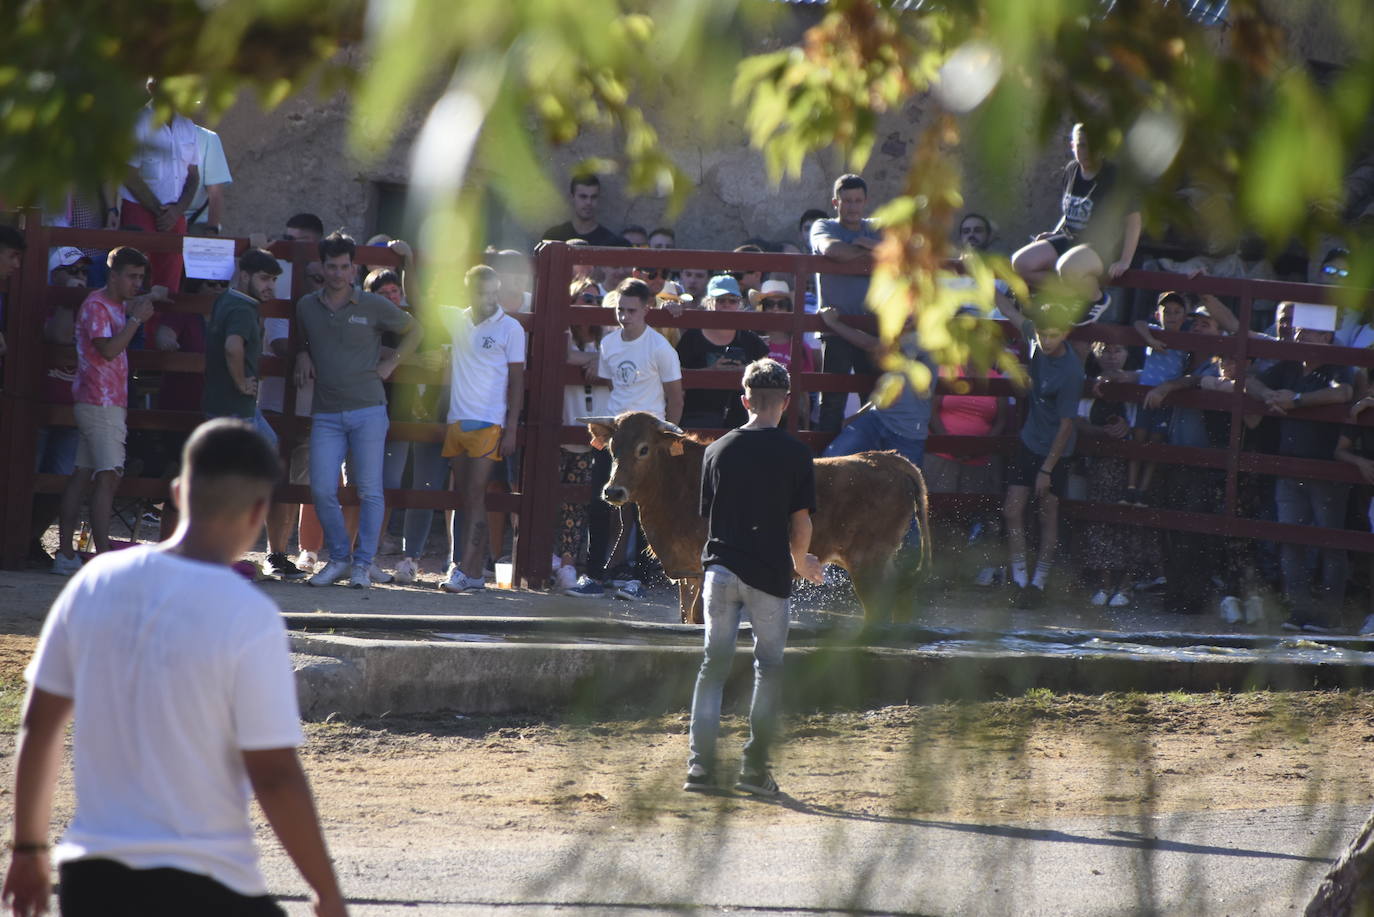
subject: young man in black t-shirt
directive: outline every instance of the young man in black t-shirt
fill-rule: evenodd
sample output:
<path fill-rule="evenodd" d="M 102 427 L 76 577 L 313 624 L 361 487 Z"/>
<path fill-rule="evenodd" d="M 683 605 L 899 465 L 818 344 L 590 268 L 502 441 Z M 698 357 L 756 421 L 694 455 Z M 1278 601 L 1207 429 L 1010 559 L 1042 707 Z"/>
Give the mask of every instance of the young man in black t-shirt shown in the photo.
<path fill-rule="evenodd" d="M 768 769 L 768 750 L 776 731 L 783 658 L 788 626 L 788 598 L 794 574 L 821 584 L 821 564 L 809 550 L 815 499 L 813 460 L 809 448 L 777 426 L 789 400 L 790 380 L 786 368 L 766 357 L 745 368 L 743 403 L 750 417 L 747 423 L 708 446 L 702 464 L 701 511 L 708 521 L 708 538 L 703 552 L 705 611 L 705 657 L 696 682 L 692 706 L 689 771 L 683 790 L 703 791 L 712 789 L 722 692 L 734 656 L 741 613 L 747 613 L 753 629 L 755 681 L 750 713 L 750 733 L 736 790 L 764 796 L 775 796 L 779 790 Z"/>

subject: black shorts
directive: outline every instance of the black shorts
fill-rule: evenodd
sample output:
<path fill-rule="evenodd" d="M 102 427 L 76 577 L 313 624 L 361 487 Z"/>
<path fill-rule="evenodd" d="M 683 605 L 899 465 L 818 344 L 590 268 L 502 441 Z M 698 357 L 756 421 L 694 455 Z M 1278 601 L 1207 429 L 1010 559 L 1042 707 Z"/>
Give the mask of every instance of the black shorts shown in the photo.
<path fill-rule="evenodd" d="M 1066 233 L 1057 233 L 1048 237 L 1044 240 L 1050 243 L 1056 252 L 1057 256 L 1062 257 L 1069 249 L 1074 247 L 1077 243 L 1073 237 Z"/>
<path fill-rule="evenodd" d="M 59 869 L 59 904 L 62 917 L 165 917 L 194 914 L 198 917 L 285 917 L 285 911 L 269 896 L 245 896 L 206 876 L 172 868 L 134 869 L 110 859 L 94 858 L 63 863 Z"/>
<path fill-rule="evenodd" d="M 1023 442 L 1018 442 L 1017 452 L 1010 458 L 1006 472 L 1007 486 L 1022 486 L 1034 489 L 1039 471 L 1044 465 L 1047 456 L 1036 454 L 1030 451 Z M 1059 498 L 1064 495 L 1067 483 L 1068 461 L 1062 456 L 1052 470 L 1050 477 L 1050 492 Z"/>

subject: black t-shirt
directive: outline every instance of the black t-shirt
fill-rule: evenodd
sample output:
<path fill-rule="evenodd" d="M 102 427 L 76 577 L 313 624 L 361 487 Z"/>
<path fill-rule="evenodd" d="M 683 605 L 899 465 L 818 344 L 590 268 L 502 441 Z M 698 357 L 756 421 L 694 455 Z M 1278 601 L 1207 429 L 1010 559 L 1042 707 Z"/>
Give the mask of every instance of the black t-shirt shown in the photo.
<path fill-rule="evenodd" d="M 790 517 L 793 512 L 804 509 L 816 512 L 813 457 L 809 448 L 781 428 L 734 429 L 707 447 L 702 466 L 700 512 L 708 520 L 708 537 L 702 556 L 704 568 L 716 563 L 727 568 L 748 585 L 778 597 L 789 596 L 794 572 L 790 548 Z"/>
<path fill-rule="evenodd" d="M 1107 264 L 1113 262 L 1120 254 L 1125 216 L 1139 208 L 1119 180 L 1117 168 L 1111 163 L 1103 163 L 1092 178 L 1085 178 L 1076 160 L 1070 160 L 1065 169 L 1065 181 L 1061 199 L 1061 221 L 1057 231 L 1067 233 L 1078 242 L 1089 244 Z"/>
<path fill-rule="evenodd" d="M 742 379 L 744 365 L 769 355 L 769 347 L 756 333 L 746 330 L 738 330 L 728 345 L 717 345 L 708 340 L 700 329 L 686 329 L 676 347 L 682 369 L 710 369 L 727 354 L 742 364 L 737 368 L 720 371 L 733 373 L 736 379 Z M 686 389 L 684 396 L 683 420 L 689 426 L 704 428 L 735 428 L 747 422 L 747 414 L 739 400 L 743 390 L 715 389 Z"/>
<path fill-rule="evenodd" d="M 1285 417 L 1279 418 L 1277 453 L 1282 456 L 1332 460 L 1341 428 L 1339 424 Z M 1332 387 L 1334 383 L 1350 383 L 1350 371 L 1348 367 L 1328 365 L 1321 366 L 1309 373 L 1305 373 L 1301 362 L 1287 361 L 1274 365 L 1260 376 L 1261 382 L 1270 389 L 1285 389 L 1297 393 L 1316 392 Z"/>
<path fill-rule="evenodd" d="M 570 221 L 547 229 L 539 239 L 543 240 L 566 241 L 579 237 L 592 246 L 619 247 L 630 247 L 630 243 L 625 239 L 599 224 L 591 231 L 587 233 L 579 233 Z"/>

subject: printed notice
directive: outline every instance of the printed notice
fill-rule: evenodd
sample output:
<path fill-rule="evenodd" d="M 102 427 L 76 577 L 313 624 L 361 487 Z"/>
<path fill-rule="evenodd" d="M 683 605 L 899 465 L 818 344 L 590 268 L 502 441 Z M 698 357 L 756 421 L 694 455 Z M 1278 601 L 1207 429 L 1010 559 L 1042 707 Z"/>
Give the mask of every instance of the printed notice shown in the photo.
<path fill-rule="evenodd" d="M 223 239 L 186 236 L 183 240 L 183 256 L 185 273 L 188 278 L 232 281 L 235 273 L 235 241 L 231 239 Z"/>

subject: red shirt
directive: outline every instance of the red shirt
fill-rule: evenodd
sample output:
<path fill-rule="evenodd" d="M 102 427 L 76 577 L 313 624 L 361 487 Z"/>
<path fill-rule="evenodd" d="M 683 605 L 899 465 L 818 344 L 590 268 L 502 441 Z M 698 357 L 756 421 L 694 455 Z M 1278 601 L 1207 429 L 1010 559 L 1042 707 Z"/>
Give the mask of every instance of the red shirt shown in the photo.
<path fill-rule="evenodd" d="M 123 304 L 109 298 L 105 289 L 90 292 L 79 308 L 75 328 L 75 340 L 77 355 L 77 374 L 72 389 L 75 402 L 95 405 L 127 407 L 128 389 L 128 355 L 123 351 L 112 360 L 107 360 L 96 350 L 93 341 L 99 338 L 112 338 L 121 332 L 128 320 Z"/>
<path fill-rule="evenodd" d="M 946 394 L 941 397 L 939 408 L 939 418 L 946 434 L 957 436 L 987 436 L 991 430 L 997 414 L 999 398 L 987 395 L 960 395 Z M 988 465 L 989 456 L 953 455 L 934 453 L 945 459 L 972 466 Z M 998 378 L 1001 374 L 991 368 L 988 372 L 989 378 Z"/>

